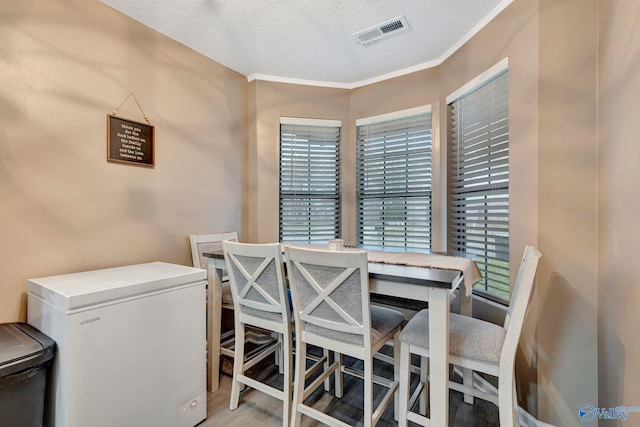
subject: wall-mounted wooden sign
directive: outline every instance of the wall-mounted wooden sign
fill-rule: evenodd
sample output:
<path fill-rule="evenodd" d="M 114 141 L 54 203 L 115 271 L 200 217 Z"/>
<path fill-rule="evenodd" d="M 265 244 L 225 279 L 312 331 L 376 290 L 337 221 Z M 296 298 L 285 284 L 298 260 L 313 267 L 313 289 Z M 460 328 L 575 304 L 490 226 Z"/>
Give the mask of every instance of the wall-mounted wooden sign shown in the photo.
<path fill-rule="evenodd" d="M 154 126 L 120 118 L 108 113 L 107 118 L 107 160 L 111 162 L 118 162 L 131 164 L 148 167 L 154 167 Z"/>

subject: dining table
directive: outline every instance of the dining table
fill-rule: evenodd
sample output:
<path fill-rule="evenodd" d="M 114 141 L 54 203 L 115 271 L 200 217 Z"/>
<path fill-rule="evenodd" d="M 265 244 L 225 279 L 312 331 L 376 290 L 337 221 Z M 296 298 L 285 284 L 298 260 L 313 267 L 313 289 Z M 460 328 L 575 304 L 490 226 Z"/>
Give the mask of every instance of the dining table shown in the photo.
<path fill-rule="evenodd" d="M 368 251 L 369 258 L 368 267 L 370 293 L 390 296 L 425 302 L 429 303 L 429 336 L 430 358 L 429 380 L 430 418 L 433 426 L 448 426 L 449 366 L 449 317 L 452 294 L 465 283 L 463 271 L 452 269 L 429 266 L 428 258 L 430 254 L 410 254 L 414 261 L 407 265 L 393 260 L 399 256 L 394 252 Z M 208 336 L 208 355 L 217 355 L 220 351 L 220 341 L 222 278 L 226 267 L 223 250 L 202 252 L 208 259 L 208 297 L 209 303 L 207 312 Z M 210 393 L 219 388 L 219 357 L 208 357 L 208 384 Z M 472 302 L 470 288 L 466 291 L 460 290 L 460 314 L 472 316 Z M 466 369 L 463 374 L 463 381 L 466 385 L 472 383 L 472 372 Z M 473 396 L 465 396 L 465 401 L 470 403 Z"/>

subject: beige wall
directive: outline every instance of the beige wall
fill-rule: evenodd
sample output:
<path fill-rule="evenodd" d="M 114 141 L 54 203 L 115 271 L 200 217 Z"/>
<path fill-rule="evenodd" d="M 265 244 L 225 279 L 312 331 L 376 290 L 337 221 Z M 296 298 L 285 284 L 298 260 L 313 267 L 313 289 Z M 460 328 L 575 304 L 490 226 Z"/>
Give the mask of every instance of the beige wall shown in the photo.
<path fill-rule="evenodd" d="M 538 288 L 541 299 L 538 320 L 540 417 L 561 426 L 579 425 L 578 410 L 584 404 L 596 405 L 598 398 L 597 355 L 597 225 L 596 76 L 597 67 L 596 0 L 540 0 L 539 129 L 539 246 L 544 256 L 538 275 Z"/>
<path fill-rule="evenodd" d="M 188 234 L 240 229 L 241 206 L 242 150 L 246 140 L 247 85 L 246 78 L 149 29 L 94 0 L 28 0 L 3 3 L 0 7 L 0 121 L 0 236 L 0 323 L 26 319 L 26 278 L 158 260 L 190 265 Z M 134 92 L 155 128 L 156 166 L 152 169 L 106 162 L 106 115 L 115 110 L 130 92 Z M 145 119 L 132 99 L 121 108 L 120 115 L 140 122 Z"/>
<path fill-rule="evenodd" d="M 638 332 L 640 299 L 640 265 L 638 258 L 640 199 L 637 190 L 640 182 L 638 126 L 640 111 L 640 36 L 638 29 L 640 18 L 640 1 L 600 0 L 599 7 L 598 105 L 599 109 L 598 128 L 598 206 L 598 225 L 599 312 L 598 321 L 599 349 L 599 397 L 601 406 L 612 407 L 620 405 L 639 406 L 640 398 L 640 336 Z M 624 425 L 640 425 L 640 414 L 630 414 Z"/>

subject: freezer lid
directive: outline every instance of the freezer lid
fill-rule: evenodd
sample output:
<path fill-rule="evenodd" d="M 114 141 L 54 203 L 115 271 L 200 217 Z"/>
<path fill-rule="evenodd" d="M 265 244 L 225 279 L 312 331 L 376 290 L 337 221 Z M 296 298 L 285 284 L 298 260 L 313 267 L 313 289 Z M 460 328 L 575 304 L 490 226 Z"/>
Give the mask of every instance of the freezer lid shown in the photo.
<path fill-rule="evenodd" d="M 69 311 L 126 298 L 206 280 L 206 270 L 161 262 L 140 264 L 40 278 L 28 280 L 27 287 L 29 292 L 37 296 L 62 311 Z"/>

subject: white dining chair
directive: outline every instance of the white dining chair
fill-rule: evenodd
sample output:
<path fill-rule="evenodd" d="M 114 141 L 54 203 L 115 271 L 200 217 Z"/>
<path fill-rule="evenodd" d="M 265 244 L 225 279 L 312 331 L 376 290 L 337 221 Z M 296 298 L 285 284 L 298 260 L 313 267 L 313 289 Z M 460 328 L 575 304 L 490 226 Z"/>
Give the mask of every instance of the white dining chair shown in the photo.
<path fill-rule="evenodd" d="M 517 405 L 515 382 L 515 356 L 538 263 L 541 253 L 532 246 L 526 246 L 513 289 L 507 314 L 503 326 L 451 312 L 449 324 L 449 363 L 498 377 L 498 395 L 489 393 L 451 381 L 449 388 L 492 402 L 498 406 L 501 427 L 511 427 L 518 424 Z M 408 420 L 424 426 L 430 425 L 430 420 L 422 414 L 410 411 L 418 397 L 427 390 L 425 370 L 428 370 L 428 363 L 422 365 L 421 383 L 409 399 L 410 369 L 410 360 L 412 353 L 425 358 L 429 358 L 429 314 L 428 309 L 419 312 L 409 321 L 400 335 L 401 346 L 400 355 L 400 408 L 399 427 L 405 427 Z"/>
<path fill-rule="evenodd" d="M 234 306 L 234 326 L 236 343 L 244 343 L 246 327 L 257 327 L 278 334 L 278 340 L 247 357 L 244 345 L 235 344 L 232 387 L 229 407 L 232 411 L 238 407 L 240 391 L 244 385 L 273 396 L 283 402 L 283 426 L 288 427 L 291 413 L 290 408 L 292 396 L 292 326 L 289 300 L 285 282 L 281 248 L 279 244 L 248 244 L 222 241 Z M 277 351 L 282 359 L 280 367 L 284 377 L 282 390 L 261 382 L 246 375 L 246 371 Z"/>
<path fill-rule="evenodd" d="M 220 342 L 218 346 L 208 343 L 208 358 L 212 358 L 213 363 L 209 363 L 215 372 L 210 372 L 210 378 L 218 378 L 220 362 L 220 356 L 224 355 L 232 360 L 234 356 L 235 337 L 233 329 L 220 333 L 222 328 L 222 312 L 214 308 L 220 306 L 224 310 L 233 310 L 234 306 L 228 278 L 225 276 L 221 278 L 222 283 L 220 301 L 207 301 L 208 323 L 207 328 L 208 332 L 207 336 L 212 336 L 212 330 L 216 330 L 220 336 Z M 202 254 L 205 252 L 222 251 L 222 241 L 238 241 L 237 231 L 211 234 L 189 235 L 193 266 L 197 268 L 207 269 L 209 259 Z M 247 340 L 257 345 L 268 345 L 273 341 L 270 335 L 253 330 L 246 335 Z M 208 277 L 209 286 L 212 286 L 213 281 L 212 277 Z M 212 350 L 218 348 L 218 351 Z"/>
<path fill-rule="evenodd" d="M 394 358 L 397 362 L 399 351 L 398 335 L 405 316 L 397 311 L 380 307 L 370 306 L 366 251 L 332 251 L 286 246 L 287 272 L 292 296 L 296 335 L 296 359 L 293 402 L 292 407 L 292 426 L 299 426 L 303 414 L 330 426 L 347 426 L 347 424 L 306 404 L 305 399 L 331 375 L 335 373 L 335 393 L 338 398 L 342 396 L 342 372 L 361 377 L 364 383 L 364 427 L 370 427 L 376 424 L 389 403 L 395 400 L 398 383 L 399 365 L 394 363 L 394 380 L 373 376 L 373 355 L 390 339 L 394 339 Z M 305 360 L 309 344 L 337 353 L 333 363 L 309 385 L 305 387 Z M 342 366 L 342 354 L 364 361 L 364 370 L 362 374 L 352 369 Z M 374 382 L 388 389 L 377 407 L 373 409 L 373 388 Z"/>

